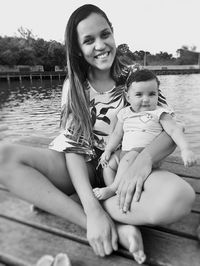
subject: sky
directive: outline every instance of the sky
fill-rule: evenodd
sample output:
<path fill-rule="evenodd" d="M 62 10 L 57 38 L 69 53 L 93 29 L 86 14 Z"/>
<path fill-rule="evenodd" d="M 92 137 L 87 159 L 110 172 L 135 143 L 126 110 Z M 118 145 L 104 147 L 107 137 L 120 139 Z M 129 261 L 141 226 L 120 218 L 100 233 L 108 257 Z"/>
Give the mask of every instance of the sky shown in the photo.
<path fill-rule="evenodd" d="M 161 52 L 167 52 L 176 55 L 176 51 L 184 45 L 189 47 L 196 46 L 196 50 L 200 52 L 200 31 L 199 27 L 200 23 L 200 0 L 98 0 L 92 0 L 88 1 L 84 0 L 0 0 L 1 11 L 0 16 L 0 36 L 19 36 L 17 29 L 21 27 L 30 29 L 35 36 L 47 40 L 55 40 L 60 42 L 64 42 L 64 33 L 67 22 L 70 15 L 76 8 L 86 3 L 95 4 L 105 11 L 113 25 L 116 44 L 127 43 L 129 47 L 132 51 L 141 50 L 148 51 L 153 54 Z"/>

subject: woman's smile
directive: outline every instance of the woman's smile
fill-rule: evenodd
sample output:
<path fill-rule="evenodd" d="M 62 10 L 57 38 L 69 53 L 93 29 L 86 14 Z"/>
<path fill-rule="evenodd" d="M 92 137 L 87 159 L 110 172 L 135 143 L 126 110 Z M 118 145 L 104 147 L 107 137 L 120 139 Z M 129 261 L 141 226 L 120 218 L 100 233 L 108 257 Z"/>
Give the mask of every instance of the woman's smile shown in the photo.
<path fill-rule="evenodd" d="M 101 53 L 100 53 L 94 57 L 97 59 L 103 59 L 108 58 L 108 57 L 110 53 L 111 52 L 103 52 Z"/>

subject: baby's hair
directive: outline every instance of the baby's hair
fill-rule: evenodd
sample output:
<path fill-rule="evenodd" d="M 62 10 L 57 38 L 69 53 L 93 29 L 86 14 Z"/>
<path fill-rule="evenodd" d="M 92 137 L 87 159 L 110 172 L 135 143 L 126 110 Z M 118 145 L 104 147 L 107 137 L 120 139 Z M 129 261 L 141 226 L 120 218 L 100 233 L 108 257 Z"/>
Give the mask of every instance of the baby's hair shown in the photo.
<path fill-rule="evenodd" d="M 128 77 L 126 81 L 126 87 L 127 91 L 128 89 L 133 82 L 140 82 L 145 81 L 156 80 L 158 87 L 159 89 L 160 82 L 156 75 L 151 71 L 147 69 L 140 69 L 138 70 L 134 71 L 136 72 L 131 72 Z"/>
<path fill-rule="evenodd" d="M 167 106 L 166 98 L 163 96 L 159 88 L 160 82 L 158 78 L 155 73 L 147 69 L 139 69 L 135 71 L 130 71 L 130 72 L 126 80 L 125 87 L 125 92 L 127 92 L 130 86 L 133 82 L 140 82 L 145 81 L 156 80 L 158 87 L 158 106 Z"/>

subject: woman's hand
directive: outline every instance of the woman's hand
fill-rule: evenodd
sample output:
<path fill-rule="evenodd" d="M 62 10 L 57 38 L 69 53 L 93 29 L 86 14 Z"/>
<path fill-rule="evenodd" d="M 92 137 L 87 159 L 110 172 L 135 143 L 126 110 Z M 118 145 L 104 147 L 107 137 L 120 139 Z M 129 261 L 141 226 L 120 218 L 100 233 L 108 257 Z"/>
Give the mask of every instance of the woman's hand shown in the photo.
<path fill-rule="evenodd" d="M 152 161 L 150 156 L 147 152 L 143 151 L 143 152 L 139 154 L 136 158 L 130 159 L 128 167 L 121 175 L 120 178 L 119 176 L 120 182 L 117 191 L 119 208 L 124 212 L 126 212 L 130 210 L 130 208 L 132 200 L 136 202 L 140 200 L 141 195 L 144 183 L 147 178 L 151 172 L 152 170 Z"/>
<path fill-rule="evenodd" d="M 103 209 L 99 209 L 90 214 L 87 215 L 87 238 L 96 255 L 103 256 L 111 254 L 113 250 L 117 251 L 118 247 L 118 238 L 116 229 L 114 223 L 110 217 Z"/>

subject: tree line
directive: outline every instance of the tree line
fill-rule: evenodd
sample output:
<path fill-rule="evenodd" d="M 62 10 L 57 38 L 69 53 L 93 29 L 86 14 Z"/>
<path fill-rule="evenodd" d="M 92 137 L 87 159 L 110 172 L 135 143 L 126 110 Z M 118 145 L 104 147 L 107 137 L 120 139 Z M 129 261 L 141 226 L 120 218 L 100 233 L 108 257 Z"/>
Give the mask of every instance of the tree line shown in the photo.
<path fill-rule="evenodd" d="M 176 51 L 177 55 L 177 57 L 173 57 L 173 55 L 166 52 L 159 51 L 161 52 L 154 54 L 149 53 L 151 52 L 141 50 L 132 52 L 127 44 L 122 44 L 118 46 L 118 50 L 120 50 L 122 54 L 132 61 L 137 62 L 143 65 L 191 65 L 200 64 L 199 59 L 200 57 L 198 52 L 196 52 L 196 48 L 195 46 L 191 47 L 184 45 Z"/>
<path fill-rule="evenodd" d="M 20 34 L 20 36 L 10 37 L 7 36 L 3 37 L 0 36 L 0 65 L 14 66 L 15 65 L 27 65 L 31 66 L 38 65 L 43 65 L 44 70 L 48 71 L 53 70 L 56 65 L 62 68 L 66 67 L 66 58 L 64 45 L 61 43 L 53 40 L 47 41 L 41 38 L 36 38 L 29 29 L 25 29 L 21 27 L 18 31 Z"/>
<path fill-rule="evenodd" d="M 19 37 L 16 36 L 12 37 L 7 36 L 1 37 L 0 35 L 0 65 L 10 66 L 11 67 L 15 65 L 27 65 L 31 66 L 38 65 L 42 65 L 46 71 L 50 71 L 55 69 L 55 66 L 58 66 L 62 69 L 64 69 L 66 65 L 66 56 L 64 44 L 61 43 L 54 40 L 48 41 L 41 38 L 34 36 L 31 30 L 22 27 L 18 29 Z M 168 54 L 167 52 L 159 52 L 154 55 L 147 51 L 140 50 L 132 52 L 127 44 L 120 44 L 117 49 L 120 55 L 125 58 L 127 62 L 133 63 L 137 62 L 138 63 L 148 65 L 183 65 L 198 64 L 199 55 L 196 51 L 196 47 L 195 46 L 191 48 L 184 46 L 177 50 L 177 55 L 178 55 L 175 59 L 172 54 Z"/>

